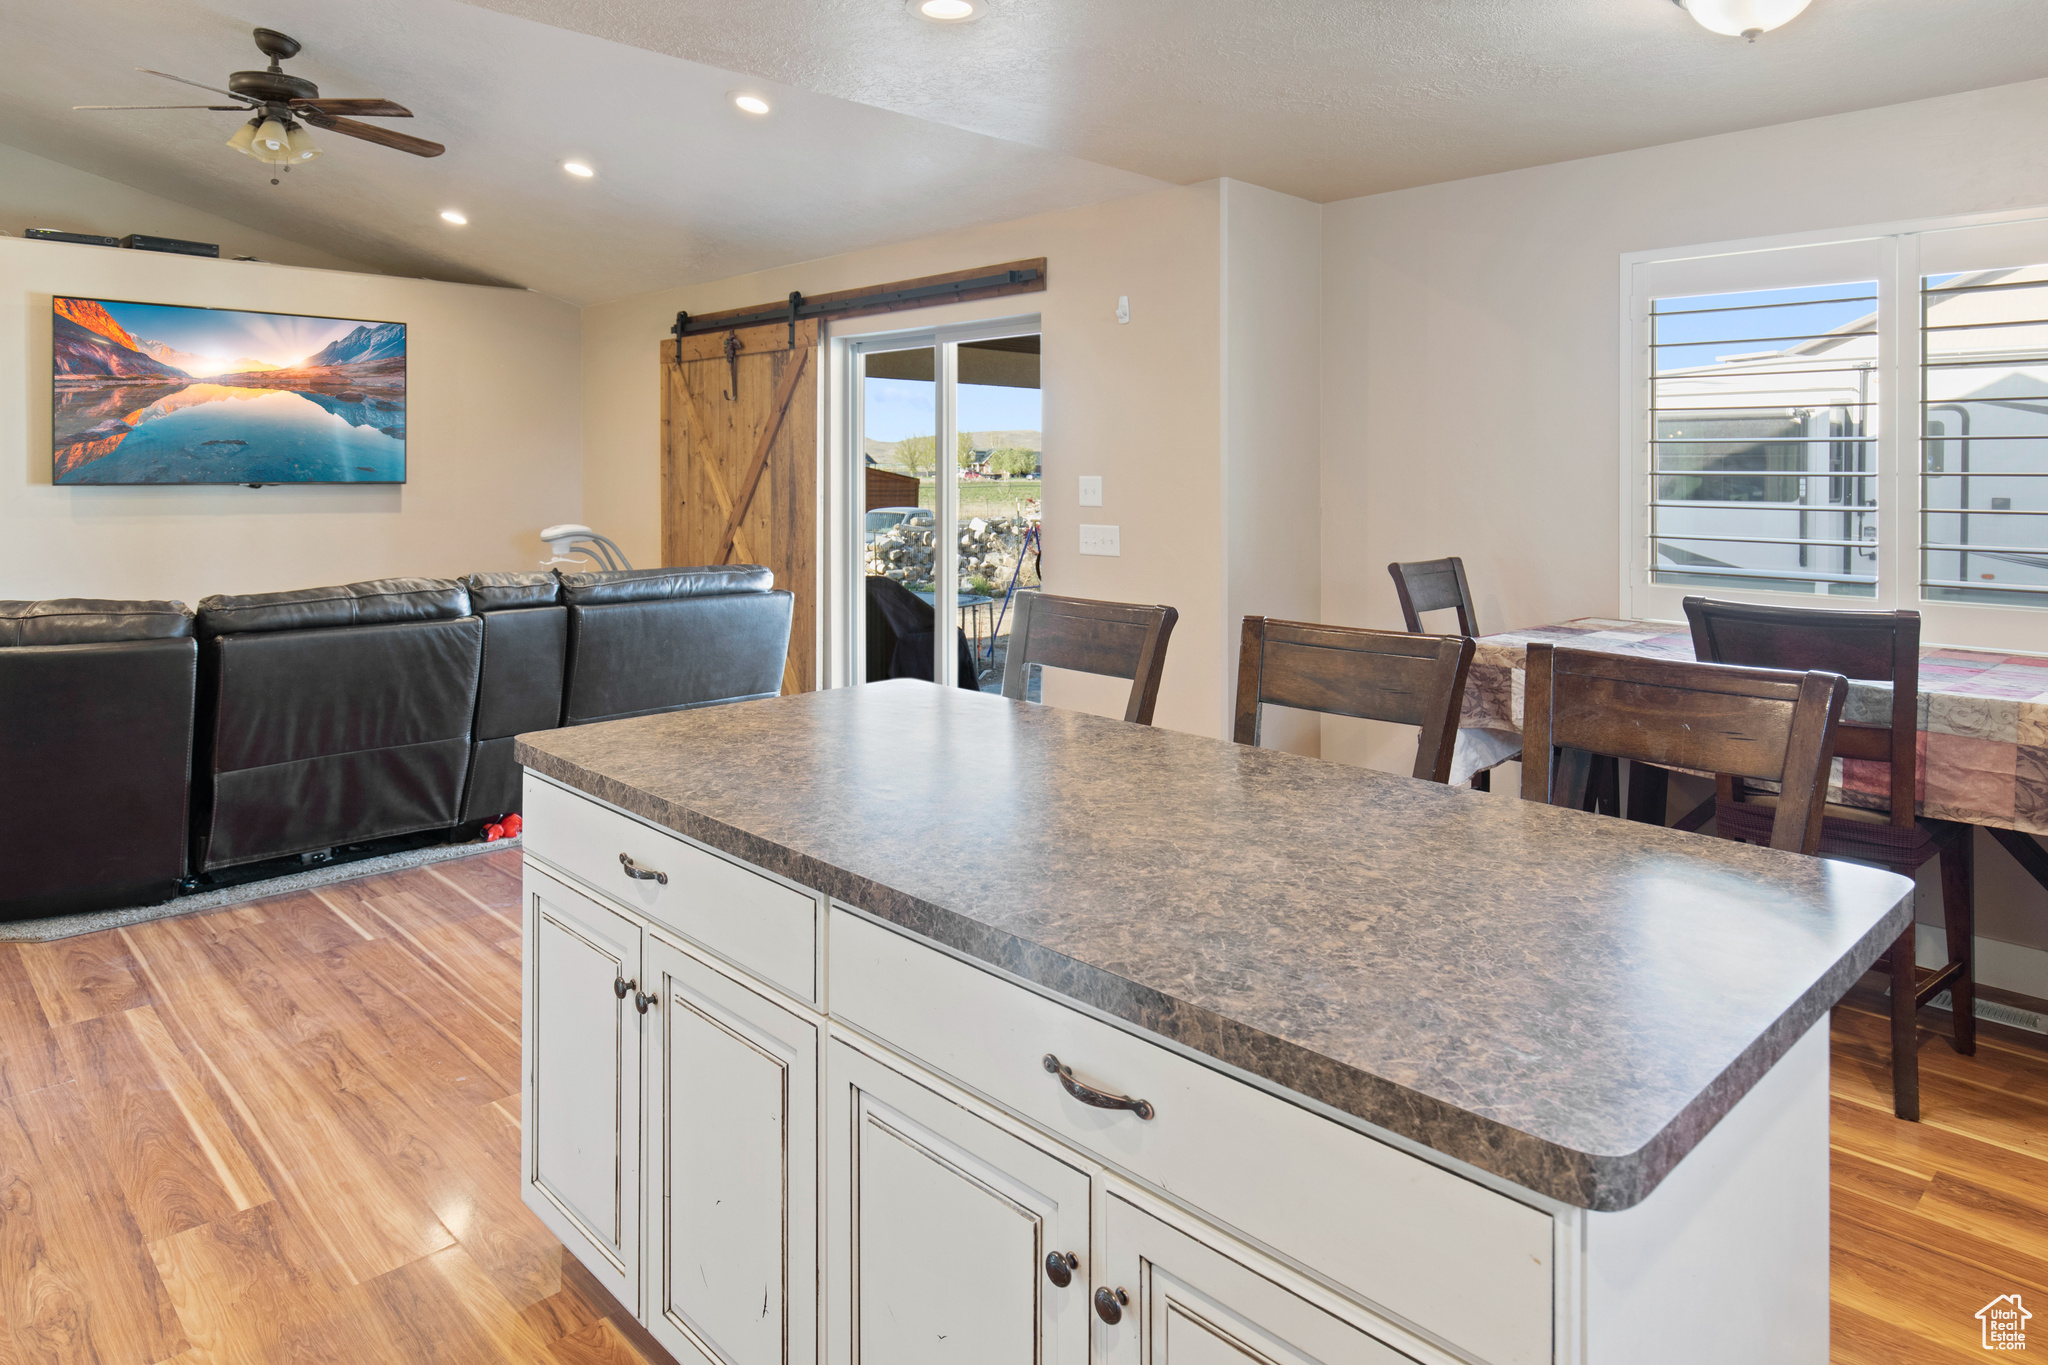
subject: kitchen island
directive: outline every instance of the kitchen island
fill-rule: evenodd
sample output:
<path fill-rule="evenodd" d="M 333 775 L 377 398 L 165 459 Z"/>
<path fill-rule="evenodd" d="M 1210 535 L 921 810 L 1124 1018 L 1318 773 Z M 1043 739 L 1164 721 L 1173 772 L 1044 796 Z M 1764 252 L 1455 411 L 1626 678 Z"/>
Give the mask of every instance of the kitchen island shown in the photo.
<path fill-rule="evenodd" d="M 1912 883 L 1895 875 L 905 680 L 549 732 L 519 740 L 526 777 L 524 1198 L 680 1360 L 754 1362 L 1424 1362 L 1825 1361 L 1827 1354 L 1827 1010 L 1911 920 Z"/>

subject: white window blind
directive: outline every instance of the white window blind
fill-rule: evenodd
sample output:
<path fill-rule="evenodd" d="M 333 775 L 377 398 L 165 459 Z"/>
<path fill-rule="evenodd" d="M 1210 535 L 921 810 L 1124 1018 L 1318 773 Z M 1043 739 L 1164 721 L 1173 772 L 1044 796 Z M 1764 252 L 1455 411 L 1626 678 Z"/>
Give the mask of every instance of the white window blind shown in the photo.
<path fill-rule="evenodd" d="M 1649 568 L 1654 583 L 1697 590 L 1758 589 L 1860 598 L 1876 595 L 1879 559 L 1879 342 L 1877 281 L 1868 281 L 1652 298 L 1649 311 Z"/>
<path fill-rule="evenodd" d="M 1921 278 L 1920 586 L 1926 600 L 1999 606 L 2048 606 L 2048 264 L 1929 274 Z"/>

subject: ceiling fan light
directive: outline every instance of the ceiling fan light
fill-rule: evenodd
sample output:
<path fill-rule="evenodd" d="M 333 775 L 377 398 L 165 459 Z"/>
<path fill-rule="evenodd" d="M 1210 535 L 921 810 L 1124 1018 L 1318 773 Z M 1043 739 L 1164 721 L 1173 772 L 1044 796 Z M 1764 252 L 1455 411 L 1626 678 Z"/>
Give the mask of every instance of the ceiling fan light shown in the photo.
<path fill-rule="evenodd" d="M 228 139 L 225 145 L 243 154 L 253 155 L 253 146 L 259 120 L 251 120 L 238 128 L 235 134 Z"/>
<path fill-rule="evenodd" d="M 1697 22 L 1710 31 L 1727 36 L 1745 37 L 1753 41 L 1757 35 L 1776 29 L 1796 17 L 1808 6 L 1809 0 L 1676 0 Z"/>
<path fill-rule="evenodd" d="M 284 151 L 288 147 L 289 134 L 283 123 L 275 118 L 265 118 L 254 133 L 254 151 L 259 157 Z"/>
<path fill-rule="evenodd" d="M 308 131 L 301 125 L 295 125 L 289 130 L 287 142 L 287 159 L 294 163 L 307 161 L 319 155 L 321 151 L 315 144 Z"/>

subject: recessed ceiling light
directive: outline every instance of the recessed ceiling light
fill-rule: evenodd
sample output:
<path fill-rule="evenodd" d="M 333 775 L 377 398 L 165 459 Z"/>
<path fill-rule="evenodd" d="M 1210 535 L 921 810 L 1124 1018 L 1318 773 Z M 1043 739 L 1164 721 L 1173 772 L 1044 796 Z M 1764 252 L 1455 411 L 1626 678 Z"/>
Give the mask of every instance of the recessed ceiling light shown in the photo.
<path fill-rule="evenodd" d="M 593 168 L 586 164 L 575 161 L 563 162 L 562 168 L 568 173 L 581 178 L 589 178 L 595 175 Z"/>
<path fill-rule="evenodd" d="M 451 209 L 440 212 L 440 217 L 448 223 L 456 225 L 466 225 L 468 220 L 464 213 Z"/>
<path fill-rule="evenodd" d="M 756 94 L 745 92 L 732 92 L 730 98 L 735 107 L 746 113 L 757 116 L 769 114 L 771 108 L 769 101 Z"/>
<path fill-rule="evenodd" d="M 911 0 L 911 7 L 916 14 L 931 22 L 947 24 L 967 22 L 981 17 L 984 11 L 982 0 Z"/>

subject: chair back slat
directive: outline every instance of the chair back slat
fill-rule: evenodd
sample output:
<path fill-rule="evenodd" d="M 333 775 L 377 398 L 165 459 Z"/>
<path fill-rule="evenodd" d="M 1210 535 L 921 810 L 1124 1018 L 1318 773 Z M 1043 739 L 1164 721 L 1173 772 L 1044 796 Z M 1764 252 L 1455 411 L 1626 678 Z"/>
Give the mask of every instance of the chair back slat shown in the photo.
<path fill-rule="evenodd" d="M 1893 689 L 1889 725 L 1856 722 L 1842 726 L 1835 741 L 1839 756 L 1891 764 L 1891 823 L 1902 826 L 1913 824 L 1918 781 L 1917 724 L 1920 615 L 1915 611 L 1852 611 L 1764 606 L 1688 596 L 1683 603 L 1691 628 L 1696 656 L 1700 661 L 1752 667 L 1828 671 L 1859 680 L 1889 683 Z"/>
<path fill-rule="evenodd" d="M 1436 560 L 1389 564 L 1389 572 L 1393 579 L 1402 610 L 1405 629 L 1410 633 L 1422 633 L 1420 613 L 1451 608 L 1456 611 L 1460 635 L 1477 636 L 1477 618 L 1461 557 L 1450 557 Z"/>
<path fill-rule="evenodd" d="M 1171 606 L 1143 606 L 1095 601 L 1040 593 L 1022 593 L 1015 598 L 1016 612 L 1005 668 L 1003 695 L 1016 701 L 1025 699 L 1029 665 L 1035 664 L 1130 680 L 1132 685 L 1124 720 L 1151 725 L 1167 648 L 1178 614 Z"/>
<path fill-rule="evenodd" d="M 1771 846 L 1812 854 L 1817 851 L 1836 730 L 1848 686 L 1841 676 L 1817 671 L 1803 673 L 1646 659 L 1532 643 L 1526 651 L 1523 797 L 1553 804 L 1569 804 L 1573 797 L 1556 778 L 1553 750 L 1562 748 L 1673 767 L 1782 783 Z"/>
<path fill-rule="evenodd" d="M 1443 782 L 1449 779 L 1464 688 L 1474 648 L 1470 638 L 1397 633 L 1247 617 L 1243 621 L 1234 739 L 1256 746 L 1261 733 L 1261 703 L 1420 727 L 1414 777 Z"/>

